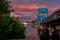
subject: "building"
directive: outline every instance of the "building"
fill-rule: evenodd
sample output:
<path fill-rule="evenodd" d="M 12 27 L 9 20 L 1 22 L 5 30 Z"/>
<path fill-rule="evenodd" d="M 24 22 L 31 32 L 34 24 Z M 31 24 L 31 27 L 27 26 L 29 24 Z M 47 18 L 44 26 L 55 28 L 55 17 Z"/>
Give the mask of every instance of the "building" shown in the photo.
<path fill-rule="evenodd" d="M 38 9 L 38 13 L 37 17 L 36 22 L 38 29 L 43 29 L 41 22 L 45 20 L 48 16 L 48 9 L 46 8 L 40 8 Z"/>
<path fill-rule="evenodd" d="M 59 28 L 60 24 L 60 20 L 59 22 L 60 18 L 60 10 L 58 10 L 51 15 L 45 20 L 41 22 L 42 24 L 51 26 L 55 26 L 56 29 L 59 29 L 60 27 Z"/>
<path fill-rule="evenodd" d="M 51 15 L 45 20 L 40 23 L 43 25 L 44 29 L 47 29 L 48 27 L 50 35 L 52 35 L 52 32 L 55 31 L 57 32 L 59 36 L 57 37 L 60 37 L 60 10 L 58 10 Z"/>
<path fill-rule="evenodd" d="M 36 18 L 36 23 L 38 23 L 38 24 L 42 21 L 46 19 L 48 16 L 48 9 L 46 8 L 39 8 L 38 11 L 37 20 Z"/>

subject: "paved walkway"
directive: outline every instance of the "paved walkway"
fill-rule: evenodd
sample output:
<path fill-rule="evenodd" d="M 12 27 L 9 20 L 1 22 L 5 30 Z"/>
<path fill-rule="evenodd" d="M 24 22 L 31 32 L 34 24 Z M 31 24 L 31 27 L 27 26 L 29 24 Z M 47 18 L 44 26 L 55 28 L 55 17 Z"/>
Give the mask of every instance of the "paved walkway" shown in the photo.
<path fill-rule="evenodd" d="M 25 36 L 26 36 L 25 40 L 39 40 L 37 29 L 31 26 L 32 25 L 27 25 L 25 32 Z"/>

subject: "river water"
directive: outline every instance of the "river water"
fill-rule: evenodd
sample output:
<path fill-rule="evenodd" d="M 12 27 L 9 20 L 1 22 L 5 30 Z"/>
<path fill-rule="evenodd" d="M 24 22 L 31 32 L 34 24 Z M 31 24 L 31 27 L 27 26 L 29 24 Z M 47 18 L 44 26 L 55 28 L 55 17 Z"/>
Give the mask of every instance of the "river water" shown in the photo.
<path fill-rule="evenodd" d="M 38 32 L 36 28 L 32 27 L 31 24 L 27 24 L 25 32 L 25 40 L 39 40 Z"/>

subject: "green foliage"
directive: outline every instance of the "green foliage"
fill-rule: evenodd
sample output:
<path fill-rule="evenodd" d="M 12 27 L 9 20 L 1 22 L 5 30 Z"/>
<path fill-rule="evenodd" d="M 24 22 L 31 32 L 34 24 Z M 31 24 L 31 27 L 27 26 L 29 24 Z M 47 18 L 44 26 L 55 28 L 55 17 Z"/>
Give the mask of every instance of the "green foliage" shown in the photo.
<path fill-rule="evenodd" d="M 9 14 L 10 9 L 9 11 L 10 8 L 9 7 L 9 2 L 5 0 L 0 0 L 0 15 L 5 14 Z"/>
<path fill-rule="evenodd" d="M 0 38 L 24 38 L 24 32 L 25 28 L 23 24 L 19 22 L 8 16 L 3 16 L 1 17 L 0 18 Z"/>
<path fill-rule="evenodd" d="M 24 32 L 25 28 L 23 24 L 15 20 L 9 16 L 10 12 L 9 2 L 5 0 L 0 0 L 0 40 L 2 40 L 9 38 L 24 38 Z M 2 38 L 3 39 L 1 39 L 1 38 Z"/>

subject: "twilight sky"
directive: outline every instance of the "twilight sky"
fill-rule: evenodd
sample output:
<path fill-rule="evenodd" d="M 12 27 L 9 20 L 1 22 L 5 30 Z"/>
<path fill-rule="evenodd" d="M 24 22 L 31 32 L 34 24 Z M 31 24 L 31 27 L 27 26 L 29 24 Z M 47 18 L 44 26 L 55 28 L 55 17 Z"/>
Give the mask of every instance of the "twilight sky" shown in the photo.
<path fill-rule="evenodd" d="M 59 9 L 60 5 L 60 0 L 8 0 L 11 2 L 12 8 L 16 11 L 12 13 L 16 16 L 19 16 L 22 20 L 26 20 L 29 19 L 29 21 L 35 19 L 38 13 L 37 9 L 40 8 L 48 8 L 49 10 L 49 14 L 53 14 L 51 13 L 53 12 L 58 9 Z"/>

